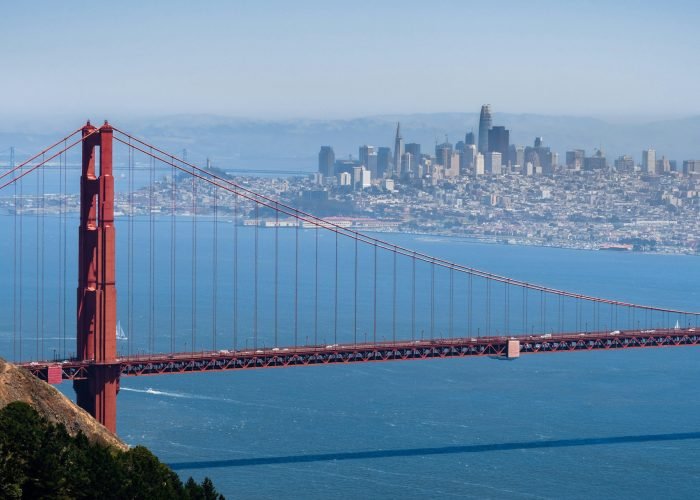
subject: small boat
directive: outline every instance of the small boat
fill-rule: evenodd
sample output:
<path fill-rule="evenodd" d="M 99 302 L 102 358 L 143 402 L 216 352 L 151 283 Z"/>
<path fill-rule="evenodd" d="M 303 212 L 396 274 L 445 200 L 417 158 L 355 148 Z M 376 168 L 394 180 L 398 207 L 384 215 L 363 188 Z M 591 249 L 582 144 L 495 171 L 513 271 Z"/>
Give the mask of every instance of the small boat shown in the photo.
<path fill-rule="evenodd" d="M 679 320 L 678 319 L 674 327 L 674 330 L 679 330 L 680 328 Z"/>
<path fill-rule="evenodd" d="M 128 338 L 125 333 L 121 325 L 121 324 L 119 320 L 116 327 L 116 339 L 119 340 L 127 340 Z"/>

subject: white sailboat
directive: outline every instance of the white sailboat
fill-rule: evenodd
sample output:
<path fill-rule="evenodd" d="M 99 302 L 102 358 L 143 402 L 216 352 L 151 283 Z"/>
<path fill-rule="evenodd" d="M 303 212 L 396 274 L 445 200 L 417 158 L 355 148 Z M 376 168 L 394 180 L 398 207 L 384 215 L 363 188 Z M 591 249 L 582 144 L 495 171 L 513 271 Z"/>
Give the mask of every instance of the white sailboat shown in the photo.
<path fill-rule="evenodd" d="M 127 340 L 128 338 L 125 333 L 121 325 L 121 324 L 119 320 L 116 327 L 116 339 L 119 340 Z"/>
<path fill-rule="evenodd" d="M 674 327 L 675 330 L 679 330 L 680 328 L 679 320 L 678 319 Z"/>

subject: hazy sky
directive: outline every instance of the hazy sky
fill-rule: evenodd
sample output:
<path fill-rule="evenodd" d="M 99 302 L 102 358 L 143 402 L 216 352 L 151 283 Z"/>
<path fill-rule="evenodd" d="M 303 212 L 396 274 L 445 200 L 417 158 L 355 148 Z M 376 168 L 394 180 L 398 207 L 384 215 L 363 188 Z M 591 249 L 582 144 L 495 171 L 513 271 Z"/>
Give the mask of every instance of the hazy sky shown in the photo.
<path fill-rule="evenodd" d="M 0 116 L 118 116 L 207 113 L 267 118 L 304 117 L 326 118 L 374 114 L 478 110 L 481 103 L 491 103 L 496 111 L 556 114 L 662 116 L 700 114 L 698 84 L 700 77 L 699 1 L 461 1 L 201 1 L 90 1 L 5 1 L 0 6 Z"/>

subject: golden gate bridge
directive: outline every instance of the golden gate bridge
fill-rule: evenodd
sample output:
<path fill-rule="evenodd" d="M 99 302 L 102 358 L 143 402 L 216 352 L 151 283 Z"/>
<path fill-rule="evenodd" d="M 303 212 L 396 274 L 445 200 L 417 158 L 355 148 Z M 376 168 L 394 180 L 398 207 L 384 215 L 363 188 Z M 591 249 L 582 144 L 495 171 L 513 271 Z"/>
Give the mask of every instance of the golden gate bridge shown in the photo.
<path fill-rule="evenodd" d="M 219 172 L 201 168 L 105 122 L 100 128 L 89 123 L 0 175 L 0 192 L 13 190 L 8 202 L 13 218 L 11 241 L 13 271 L 5 280 L 12 281 L 12 359 L 51 384 L 72 379 L 78 404 L 115 432 L 119 377 L 265 368 L 479 356 L 515 358 L 523 354 L 698 345 L 698 312 L 651 306 L 575 293 L 495 274 L 420 252 L 307 213 L 289 203 L 260 193 Z M 81 146 L 77 266 L 68 262 L 68 200 L 67 153 Z M 126 286 L 119 303 L 126 312 L 126 338 L 118 337 L 117 246 L 126 253 Z M 128 175 L 126 194 L 117 200 L 115 191 L 114 157 L 118 149 L 126 160 Z M 57 193 L 46 193 L 46 171 L 58 171 Z M 116 219 L 126 226 L 126 246 L 116 240 Z M 77 290 L 71 299 L 68 272 L 77 272 Z M 75 351 L 68 354 L 69 329 L 75 329 Z M 135 189 L 136 175 L 141 174 L 146 187 Z M 53 360 L 45 356 L 49 346 L 55 345 Z M 202 259 L 208 259 L 207 273 L 200 272 Z M 170 174 L 158 180 L 158 168 Z M 54 291 L 56 300 L 50 305 L 47 296 Z M 28 192 L 30 173 L 36 182 Z M 35 337 L 26 338 L 31 325 Z M 201 247 L 208 237 L 205 256 Z"/>

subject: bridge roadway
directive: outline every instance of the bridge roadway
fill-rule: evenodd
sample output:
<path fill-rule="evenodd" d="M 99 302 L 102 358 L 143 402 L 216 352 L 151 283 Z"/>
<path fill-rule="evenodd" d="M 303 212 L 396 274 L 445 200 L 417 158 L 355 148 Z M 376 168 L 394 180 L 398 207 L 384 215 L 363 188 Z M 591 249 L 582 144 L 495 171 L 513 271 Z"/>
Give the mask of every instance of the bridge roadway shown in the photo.
<path fill-rule="evenodd" d="M 667 329 L 538 335 L 461 338 L 369 343 L 323 345 L 271 348 L 137 355 L 119 357 L 116 361 L 122 376 L 157 375 L 214 371 L 352 363 L 480 356 L 507 357 L 509 339 L 519 351 L 519 355 L 533 353 L 545 353 L 700 345 L 700 328 L 684 328 L 680 329 Z M 60 362 L 54 361 L 24 363 L 20 365 L 42 379 L 57 383 L 63 380 L 75 380 L 86 379 L 94 362 L 88 361 L 65 360 Z"/>

